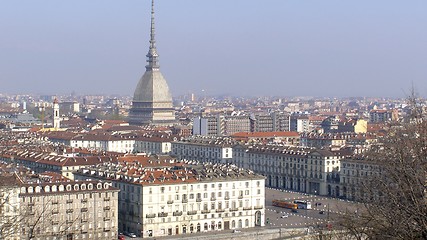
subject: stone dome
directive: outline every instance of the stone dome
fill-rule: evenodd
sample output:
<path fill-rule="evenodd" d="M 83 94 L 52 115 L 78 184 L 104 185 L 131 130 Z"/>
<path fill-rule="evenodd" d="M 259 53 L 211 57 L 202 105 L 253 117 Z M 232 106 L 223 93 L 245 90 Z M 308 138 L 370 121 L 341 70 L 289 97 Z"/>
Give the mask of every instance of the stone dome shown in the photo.
<path fill-rule="evenodd" d="M 156 70 L 146 71 L 139 81 L 134 93 L 133 101 L 136 102 L 168 102 L 172 103 L 172 96 L 169 90 L 168 84 L 160 71 Z"/>

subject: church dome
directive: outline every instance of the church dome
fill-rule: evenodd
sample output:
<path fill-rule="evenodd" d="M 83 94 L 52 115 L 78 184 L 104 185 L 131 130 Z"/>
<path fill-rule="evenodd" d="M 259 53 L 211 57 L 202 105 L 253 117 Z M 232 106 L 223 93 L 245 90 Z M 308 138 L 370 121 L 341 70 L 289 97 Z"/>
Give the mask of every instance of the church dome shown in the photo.
<path fill-rule="evenodd" d="M 172 97 L 167 83 L 161 72 L 157 70 L 153 70 L 151 71 L 146 71 L 139 81 L 134 93 L 133 102 L 172 102 Z"/>

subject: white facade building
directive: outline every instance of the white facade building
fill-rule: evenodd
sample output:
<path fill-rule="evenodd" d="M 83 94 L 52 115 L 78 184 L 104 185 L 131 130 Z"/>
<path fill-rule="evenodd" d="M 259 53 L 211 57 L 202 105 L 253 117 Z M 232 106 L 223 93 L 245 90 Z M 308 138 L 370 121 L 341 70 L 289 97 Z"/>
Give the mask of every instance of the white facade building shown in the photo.
<path fill-rule="evenodd" d="M 223 230 L 248 228 L 264 225 L 265 207 L 264 177 L 256 174 L 249 170 L 245 170 L 231 165 L 193 164 L 189 162 L 177 162 L 170 158 L 150 158 L 145 162 L 120 163 L 116 165 L 101 164 L 92 168 L 80 169 L 75 176 L 80 179 L 94 178 L 99 179 L 109 179 L 121 192 L 119 198 L 119 230 L 133 232 L 142 237 L 151 237 L 219 231 Z M 117 171 L 125 167 L 126 171 Z"/>
<path fill-rule="evenodd" d="M 0 234 L 1 239 L 33 239 L 37 240 L 72 239 L 87 239 L 91 240 L 100 239 L 116 239 L 118 232 L 118 199 L 118 189 L 111 187 L 111 184 L 99 181 L 81 181 L 77 182 L 61 178 L 60 175 L 41 175 L 28 177 L 15 175 L 18 182 L 10 191 L 3 191 L 5 186 L 0 186 L 2 196 L 0 199 L 2 202 L 0 214 L 0 225 L 1 229 Z"/>
<path fill-rule="evenodd" d="M 232 141 L 230 138 L 210 137 L 200 137 L 193 137 L 177 141 L 172 142 L 172 146 L 171 154 L 181 160 L 185 159 L 188 160 L 196 160 L 201 162 L 224 163 L 228 163 L 232 160 L 233 154 Z"/>

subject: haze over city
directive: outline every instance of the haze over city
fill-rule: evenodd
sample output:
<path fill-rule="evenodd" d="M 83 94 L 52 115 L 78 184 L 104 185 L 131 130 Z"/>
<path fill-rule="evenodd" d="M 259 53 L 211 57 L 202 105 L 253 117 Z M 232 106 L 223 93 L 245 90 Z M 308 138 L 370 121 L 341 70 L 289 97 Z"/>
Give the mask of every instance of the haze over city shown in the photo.
<path fill-rule="evenodd" d="M 331 1 L 237 0 L 193 1 L 187 0 L 173 1 L 159 0 L 156 4 L 156 35 L 161 69 L 169 84 L 173 96 L 190 93 L 211 95 L 226 94 L 234 95 L 321 96 L 379 96 L 404 97 L 411 85 L 415 86 L 420 95 L 427 96 L 427 46 L 427 30 L 426 1 Z M 16 93 L 64 94 L 73 91 L 84 94 L 93 93 L 104 93 L 132 95 L 136 85 L 145 70 L 150 18 L 149 11 L 150 1 L 82 1 L 17 1 L 7 0 L 2 2 L 0 9 L 0 52 L 0 74 L 1 92 Z"/>

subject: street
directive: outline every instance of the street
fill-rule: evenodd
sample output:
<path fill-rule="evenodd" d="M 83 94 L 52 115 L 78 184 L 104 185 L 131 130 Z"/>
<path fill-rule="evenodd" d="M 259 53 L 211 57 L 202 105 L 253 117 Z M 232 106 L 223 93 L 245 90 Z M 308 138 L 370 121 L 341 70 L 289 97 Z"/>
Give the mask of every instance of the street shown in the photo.
<path fill-rule="evenodd" d="M 315 226 L 324 226 L 328 221 L 331 222 L 336 218 L 338 214 L 345 214 L 346 211 L 353 213 L 357 211 L 359 203 L 355 203 L 350 201 L 339 199 L 302 193 L 266 188 L 265 193 L 266 191 L 266 227 L 282 227 L 289 228 Z M 280 207 L 272 206 L 272 199 L 277 199 L 284 200 L 288 202 L 292 202 L 295 200 L 304 200 L 312 202 L 312 210 L 300 209 L 299 208 L 297 213 L 292 212 L 291 209 L 282 208 Z M 289 217 L 282 218 L 285 214 Z"/>

